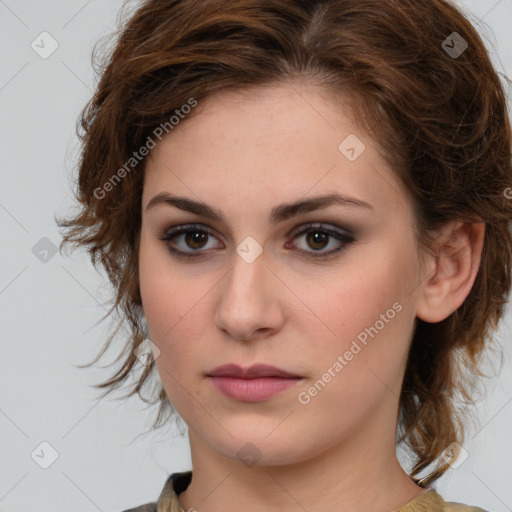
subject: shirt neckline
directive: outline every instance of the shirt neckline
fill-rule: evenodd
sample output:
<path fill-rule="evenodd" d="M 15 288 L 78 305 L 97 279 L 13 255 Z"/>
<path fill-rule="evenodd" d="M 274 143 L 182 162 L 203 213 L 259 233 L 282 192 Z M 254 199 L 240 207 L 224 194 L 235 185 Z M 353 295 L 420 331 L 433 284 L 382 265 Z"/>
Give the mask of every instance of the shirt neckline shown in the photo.
<path fill-rule="evenodd" d="M 192 479 L 192 470 L 187 471 L 173 473 L 168 477 L 163 490 L 157 502 L 156 512 L 186 512 L 178 500 L 178 495 L 187 489 Z M 403 505 L 394 512 L 413 512 L 425 509 L 425 506 L 429 507 L 428 510 L 443 511 L 444 500 L 433 487 L 427 486 L 424 492 Z"/>

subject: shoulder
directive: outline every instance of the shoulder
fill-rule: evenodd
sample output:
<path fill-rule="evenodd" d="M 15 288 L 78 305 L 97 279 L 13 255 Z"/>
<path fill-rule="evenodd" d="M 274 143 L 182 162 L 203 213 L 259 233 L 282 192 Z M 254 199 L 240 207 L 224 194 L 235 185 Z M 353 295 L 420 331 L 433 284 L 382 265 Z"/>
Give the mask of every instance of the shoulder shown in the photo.
<path fill-rule="evenodd" d="M 151 502 L 153 503 L 149 503 L 138 506 L 134 508 L 132 508 L 122 511 L 123 512 L 156 512 L 156 502 Z"/>
<path fill-rule="evenodd" d="M 487 511 L 481 508 L 454 502 L 445 502 L 445 508 L 446 512 L 487 512 Z"/>
<path fill-rule="evenodd" d="M 481 508 L 455 502 L 446 502 L 438 492 L 432 488 L 431 489 L 409 502 L 398 510 L 395 512 L 488 512 Z"/>
<path fill-rule="evenodd" d="M 160 512 L 164 511 L 175 512 L 184 512 L 178 501 L 177 494 L 178 494 L 187 488 L 191 480 L 192 472 L 190 471 L 176 472 L 168 476 L 157 500 L 122 511 L 123 512 Z"/>

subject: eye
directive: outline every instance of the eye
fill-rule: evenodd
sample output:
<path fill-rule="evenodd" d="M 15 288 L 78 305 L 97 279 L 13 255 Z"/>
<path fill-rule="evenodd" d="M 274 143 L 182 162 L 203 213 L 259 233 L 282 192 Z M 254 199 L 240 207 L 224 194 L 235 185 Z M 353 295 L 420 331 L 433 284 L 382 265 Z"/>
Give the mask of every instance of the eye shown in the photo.
<path fill-rule="evenodd" d="M 293 233 L 294 240 L 306 235 L 304 239 L 307 247 L 311 248 L 312 251 L 302 248 L 298 249 L 302 252 L 308 253 L 315 257 L 327 257 L 342 250 L 355 241 L 354 237 L 347 232 L 329 227 L 322 224 L 309 224 L 304 226 L 297 232 Z M 325 251 L 323 250 L 330 245 L 335 245 L 331 250 Z M 293 246 L 292 242 L 288 242 L 285 247 L 289 248 Z"/>
<path fill-rule="evenodd" d="M 170 252 L 178 257 L 188 258 L 202 256 L 206 252 L 215 248 L 224 248 L 223 243 L 218 246 L 208 247 L 209 240 L 216 237 L 212 231 L 199 224 L 190 224 L 176 227 L 166 231 L 157 238 L 165 242 Z M 347 232 L 320 224 L 309 224 L 292 233 L 293 241 L 305 235 L 306 246 L 313 250 L 298 248 L 300 252 L 305 253 L 317 258 L 326 257 L 339 252 L 355 241 L 354 237 Z M 284 245 L 287 249 L 295 247 L 294 242 L 288 242 Z M 334 245 L 331 250 L 325 251 L 324 248 Z"/>
<path fill-rule="evenodd" d="M 214 237 L 213 233 L 209 230 L 202 227 L 196 224 L 191 224 L 177 227 L 167 231 L 163 235 L 157 238 L 165 242 L 171 252 L 179 257 L 196 257 L 201 255 L 201 250 L 206 249 L 212 249 L 208 246 L 209 238 Z M 191 248 L 192 251 L 186 250 Z"/>

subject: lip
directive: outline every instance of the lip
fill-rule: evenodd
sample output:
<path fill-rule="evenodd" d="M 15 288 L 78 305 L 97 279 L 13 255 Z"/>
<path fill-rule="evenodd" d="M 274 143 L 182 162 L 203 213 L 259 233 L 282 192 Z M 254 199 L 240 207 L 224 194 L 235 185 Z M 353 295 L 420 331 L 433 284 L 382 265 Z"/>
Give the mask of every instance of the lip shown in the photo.
<path fill-rule="evenodd" d="M 217 367 L 206 375 L 215 388 L 227 397 L 233 399 L 248 402 L 255 402 L 267 400 L 293 386 L 304 378 L 273 366 L 261 364 L 257 364 L 245 369 L 237 365 L 232 364 L 228 364 Z"/>
<path fill-rule="evenodd" d="M 212 377 L 232 377 L 246 379 L 269 377 L 294 378 L 301 378 L 301 376 L 267 364 L 255 364 L 247 368 L 244 368 L 235 364 L 224 364 L 207 373 L 207 376 Z"/>

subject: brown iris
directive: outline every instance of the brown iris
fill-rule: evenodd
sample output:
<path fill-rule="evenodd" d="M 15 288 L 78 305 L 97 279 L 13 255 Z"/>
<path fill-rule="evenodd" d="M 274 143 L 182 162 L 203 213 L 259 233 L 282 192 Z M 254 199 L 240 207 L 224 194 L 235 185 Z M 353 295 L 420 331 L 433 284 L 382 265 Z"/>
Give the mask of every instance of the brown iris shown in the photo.
<path fill-rule="evenodd" d="M 307 241 L 311 248 L 316 249 L 321 249 L 325 247 L 329 235 L 328 234 L 317 231 L 312 231 L 308 233 L 307 234 Z M 322 246 L 320 247 L 316 247 L 315 244 L 319 244 Z"/>
<path fill-rule="evenodd" d="M 189 247 L 196 249 L 202 248 L 206 242 L 207 238 L 209 235 L 206 233 L 198 231 L 188 231 L 185 235 L 185 241 Z M 195 245 L 199 243 L 199 246 Z"/>

